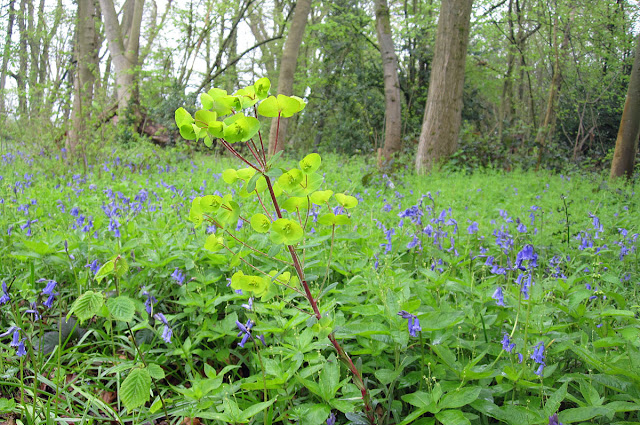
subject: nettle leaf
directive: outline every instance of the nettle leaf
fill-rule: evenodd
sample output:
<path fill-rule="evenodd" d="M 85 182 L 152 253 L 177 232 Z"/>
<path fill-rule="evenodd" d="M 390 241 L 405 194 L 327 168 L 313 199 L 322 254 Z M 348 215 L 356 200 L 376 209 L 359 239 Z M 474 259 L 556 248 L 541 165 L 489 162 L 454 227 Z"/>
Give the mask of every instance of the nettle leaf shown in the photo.
<path fill-rule="evenodd" d="M 333 194 L 333 190 L 325 190 L 323 191 L 319 191 L 313 192 L 310 196 L 311 202 L 315 204 L 320 205 L 327 203 L 330 198 Z"/>
<path fill-rule="evenodd" d="M 336 199 L 344 208 L 348 209 L 353 208 L 358 205 L 358 199 L 352 196 L 339 193 L 338 193 L 334 195 Z"/>
<path fill-rule="evenodd" d="M 210 251 L 215 252 L 216 252 L 224 248 L 224 240 L 222 236 L 217 236 L 214 234 L 210 234 L 207 238 L 204 245 L 204 248 Z"/>
<path fill-rule="evenodd" d="M 195 123 L 199 128 L 207 127 L 211 126 L 217 119 L 217 114 L 214 112 L 206 110 L 198 110 L 195 115 Z"/>
<path fill-rule="evenodd" d="M 271 87 L 271 84 L 269 79 L 265 77 L 258 79 L 254 84 L 255 92 L 257 97 L 261 100 L 266 98 Z"/>
<path fill-rule="evenodd" d="M 202 224 L 203 220 L 203 213 L 201 205 L 201 197 L 196 197 L 192 202 L 189 214 L 189 220 L 195 224 L 195 228 L 197 228 Z"/>
<path fill-rule="evenodd" d="M 152 380 L 149 371 L 145 368 L 136 368 L 131 370 L 129 374 L 121 384 L 119 394 L 120 399 L 128 411 L 132 411 L 134 409 L 143 405 L 150 400 L 150 393 Z"/>
<path fill-rule="evenodd" d="M 202 213 L 206 213 L 215 211 L 219 209 L 222 203 L 222 198 L 217 195 L 207 195 L 199 199 L 199 205 Z"/>
<path fill-rule="evenodd" d="M 73 304 L 70 311 L 67 316 L 67 320 L 70 318 L 71 314 L 75 314 L 82 324 L 86 320 L 91 318 L 98 313 L 104 304 L 104 294 L 92 291 L 87 291 L 79 297 Z"/>
<path fill-rule="evenodd" d="M 109 298 L 106 304 L 110 314 L 116 320 L 125 322 L 129 322 L 133 319 L 135 312 L 135 305 L 133 301 L 128 297 L 123 295 L 113 298 Z"/>
<path fill-rule="evenodd" d="M 332 213 L 328 213 L 318 217 L 317 222 L 322 225 L 347 225 L 351 223 L 351 219 L 347 216 L 342 214 L 338 215 Z"/>
<path fill-rule="evenodd" d="M 304 158 L 300 162 L 299 160 L 299 164 L 301 171 L 305 174 L 309 174 L 314 172 L 320 167 L 321 163 L 321 158 L 319 154 L 315 153 L 311 153 Z"/>
<path fill-rule="evenodd" d="M 223 171 L 222 176 L 223 180 L 228 184 L 232 184 L 236 182 L 238 179 L 238 174 L 236 170 L 234 169 L 227 169 Z"/>
<path fill-rule="evenodd" d="M 291 169 L 279 177 L 278 182 L 281 188 L 285 190 L 290 192 L 296 190 L 299 186 L 305 176 L 299 169 Z"/>
<path fill-rule="evenodd" d="M 265 233 L 269 231 L 271 226 L 271 221 L 266 215 L 259 213 L 252 215 L 250 222 L 251 226 L 257 233 Z"/>
<path fill-rule="evenodd" d="M 309 208 L 309 202 L 307 197 L 290 197 L 281 204 L 281 207 L 287 211 L 293 212 L 299 209 L 304 209 Z"/>
<path fill-rule="evenodd" d="M 272 242 L 279 244 L 282 243 L 288 245 L 292 245 L 300 241 L 304 235 L 304 231 L 298 222 L 287 219 L 281 218 L 272 223 L 272 231 L 270 235 Z"/>

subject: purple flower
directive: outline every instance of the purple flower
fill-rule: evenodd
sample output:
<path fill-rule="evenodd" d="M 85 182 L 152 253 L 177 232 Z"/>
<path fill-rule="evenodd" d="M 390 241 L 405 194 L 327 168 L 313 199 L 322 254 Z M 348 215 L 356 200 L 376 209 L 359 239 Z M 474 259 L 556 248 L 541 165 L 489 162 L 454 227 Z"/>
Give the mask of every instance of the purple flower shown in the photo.
<path fill-rule="evenodd" d="M 563 425 L 563 424 L 559 422 L 558 416 L 557 413 L 549 417 L 549 421 L 548 425 Z"/>
<path fill-rule="evenodd" d="M 53 280 L 39 279 L 38 282 L 47 282 L 46 287 L 42 290 L 41 294 L 48 296 L 47 300 L 42 304 L 49 309 L 52 307 L 55 297 L 59 293 L 53 292 L 57 284 L 57 282 Z"/>
<path fill-rule="evenodd" d="M 236 320 L 236 324 L 240 332 L 238 333 L 238 337 L 242 336 L 241 342 L 237 345 L 243 348 L 249 338 L 253 338 L 250 331 L 254 324 L 254 322 L 250 320 L 247 321 L 246 325 L 244 325 L 240 322 Z"/>
<path fill-rule="evenodd" d="M 0 305 L 2 305 L 10 301 L 10 298 L 7 287 L 6 282 L 3 281 L 2 284 L 2 295 L 0 298 Z"/>
<path fill-rule="evenodd" d="M 496 304 L 499 306 L 501 306 L 505 307 L 502 289 L 501 287 L 498 287 L 494 292 L 492 296 L 492 299 L 496 300 Z"/>
<path fill-rule="evenodd" d="M 473 234 L 477 233 L 479 229 L 478 224 L 478 223 L 474 221 L 471 224 L 467 229 L 468 234 Z"/>
<path fill-rule="evenodd" d="M 407 244 L 407 248 L 410 249 L 415 248 L 413 247 L 420 246 L 421 248 L 421 243 L 420 239 L 416 236 L 414 234 L 413 240 Z"/>
<path fill-rule="evenodd" d="M 85 265 L 85 268 L 89 268 L 91 272 L 95 275 L 101 267 L 97 260 L 98 259 L 92 261 L 92 262 Z"/>
<path fill-rule="evenodd" d="M 537 267 L 537 260 L 538 256 L 535 252 L 533 246 L 530 244 L 528 244 L 523 247 L 521 251 L 517 253 L 515 267 L 521 270 L 527 270 L 527 267 L 523 266 L 523 262 L 527 261 L 528 266 L 533 267 Z"/>
<path fill-rule="evenodd" d="M 545 360 L 544 351 L 545 347 L 542 341 L 535 346 L 534 345 L 534 350 L 530 358 L 540 365 L 535 373 L 536 375 L 543 377 L 543 372 L 544 366 L 546 365 Z"/>
<path fill-rule="evenodd" d="M 332 411 L 329 417 L 326 421 L 326 424 L 329 425 L 335 425 L 336 419 L 336 415 Z"/>
<path fill-rule="evenodd" d="M 172 332 L 172 330 L 168 323 L 168 322 L 164 314 L 160 313 L 157 313 L 152 316 L 157 320 L 158 320 L 164 324 L 164 327 L 163 332 L 161 336 L 164 341 L 168 344 L 171 342 Z"/>
<path fill-rule="evenodd" d="M 184 283 L 185 279 L 185 274 L 178 268 L 176 268 L 171 276 L 180 286 Z"/>
<path fill-rule="evenodd" d="M 247 304 L 242 304 L 242 307 L 250 311 L 254 310 L 253 309 L 253 297 L 250 297 Z"/>
<path fill-rule="evenodd" d="M 157 299 L 152 295 L 143 287 L 143 291 L 142 294 L 147 297 L 147 298 L 144 304 L 145 304 L 145 308 L 146 312 L 150 315 L 152 315 L 153 307 L 153 306 L 157 301 Z"/>
<path fill-rule="evenodd" d="M 510 353 L 512 352 L 515 347 L 515 343 L 512 343 L 509 337 L 509 335 L 505 332 L 503 336 L 502 342 L 502 346 L 504 350 Z"/>
<path fill-rule="evenodd" d="M 411 314 L 404 310 L 400 310 L 397 314 L 403 318 L 408 320 L 408 329 L 410 336 L 415 337 L 418 335 L 415 333 L 422 330 L 420 325 L 419 320 L 416 315 Z"/>

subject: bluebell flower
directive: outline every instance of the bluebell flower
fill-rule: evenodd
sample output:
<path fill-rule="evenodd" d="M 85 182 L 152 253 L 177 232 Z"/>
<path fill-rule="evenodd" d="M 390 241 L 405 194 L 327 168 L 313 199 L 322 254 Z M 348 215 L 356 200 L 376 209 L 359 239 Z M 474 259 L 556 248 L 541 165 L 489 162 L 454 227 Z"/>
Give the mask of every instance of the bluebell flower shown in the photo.
<path fill-rule="evenodd" d="M 242 219 L 240 218 L 239 217 L 236 227 L 236 229 L 234 230 L 238 231 L 242 229 L 243 227 L 243 223 L 244 223 Z"/>
<path fill-rule="evenodd" d="M 147 298 L 144 304 L 145 304 L 145 308 L 146 312 L 150 315 L 152 315 L 153 310 L 153 306 L 156 302 L 157 304 L 157 299 L 151 294 L 147 291 L 145 287 L 142 287 L 143 291 L 142 294 L 147 297 Z"/>
<path fill-rule="evenodd" d="M 521 222 L 522 223 L 519 223 L 517 227 L 517 231 L 521 233 L 525 233 L 527 232 L 527 228 L 525 224 Z"/>
<path fill-rule="evenodd" d="M 374 268 L 376 270 L 378 270 L 379 266 L 379 259 L 377 254 L 375 254 L 374 257 L 375 257 Z"/>
<path fill-rule="evenodd" d="M 41 317 L 38 311 L 36 302 L 31 302 L 30 305 L 30 309 L 28 309 L 24 312 L 26 313 L 33 314 L 34 316 L 34 321 L 38 321 L 42 318 Z"/>
<path fill-rule="evenodd" d="M 415 333 L 422 330 L 420 325 L 419 320 L 416 315 L 411 314 L 404 310 L 400 310 L 397 314 L 403 318 L 408 320 L 408 329 L 410 336 L 415 337 L 418 335 Z"/>
<path fill-rule="evenodd" d="M 97 258 L 96 260 L 93 260 L 92 262 L 85 265 L 85 268 L 89 268 L 93 275 L 94 274 L 95 275 L 97 273 L 101 266 L 98 262 Z"/>
<path fill-rule="evenodd" d="M 42 304 L 49 309 L 52 307 L 55 297 L 59 293 L 54 292 L 57 282 L 53 280 L 39 279 L 38 282 L 47 282 L 47 284 L 40 294 L 48 296 L 47 300 Z"/>
<path fill-rule="evenodd" d="M 161 313 L 157 313 L 152 316 L 157 320 L 158 320 L 163 323 L 164 327 L 161 337 L 165 342 L 165 343 L 169 344 L 171 341 L 172 334 L 172 330 L 168 323 L 168 322 L 165 316 Z"/>
<path fill-rule="evenodd" d="M 254 310 L 253 309 L 253 297 L 250 297 L 247 304 L 242 304 L 242 307 L 250 311 Z"/>
<path fill-rule="evenodd" d="M 502 289 L 501 287 L 498 287 L 494 292 L 492 296 L 492 299 L 496 300 L 496 304 L 499 306 L 501 306 L 505 307 Z"/>
<path fill-rule="evenodd" d="M 336 415 L 332 411 L 329 417 L 326 421 L 326 424 L 329 425 L 335 425 L 336 419 Z"/>
<path fill-rule="evenodd" d="M 0 298 L 0 305 L 2 305 L 10 301 L 10 297 L 8 291 L 6 282 L 3 281 L 2 284 L 2 295 Z"/>
<path fill-rule="evenodd" d="M 479 228 L 478 223 L 474 221 L 471 224 L 467 229 L 468 234 L 474 234 L 478 232 Z"/>
<path fill-rule="evenodd" d="M 522 249 L 522 250 L 517 253 L 515 267 L 524 271 L 528 269 L 523 264 L 524 261 L 527 261 L 527 265 L 530 267 L 537 267 L 537 260 L 538 256 L 534 249 L 532 244 L 526 244 Z"/>
<path fill-rule="evenodd" d="M 415 248 L 413 247 L 419 246 L 421 249 L 421 243 L 420 239 L 416 236 L 414 234 L 413 240 L 407 244 L 407 248 L 410 249 Z"/>
<path fill-rule="evenodd" d="M 180 286 L 184 283 L 185 279 L 185 274 L 178 268 L 176 268 L 171 276 Z"/>
<path fill-rule="evenodd" d="M 240 322 L 236 320 L 236 324 L 240 332 L 238 333 L 238 337 L 242 336 L 242 341 L 237 345 L 243 348 L 244 348 L 245 343 L 247 342 L 249 338 L 253 338 L 250 331 L 254 324 L 254 322 L 250 320 L 247 321 L 246 325 L 244 325 Z"/>
<path fill-rule="evenodd" d="M 543 376 L 543 371 L 545 364 L 546 366 L 544 352 L 545 347 L 543 342 L 540 342 L 534 346 L 534 350 L 530 358 L 540 365 L 539 366 L 535 373 L 537 375 L 541 377 Z"/>
<path fill-rule="evenodd" d="M 559 420 L 557 413 L 549 417 L 549 421 L 548 425 L 563 425 L 563 423 L 560 423 Z"/>
<path fill-rule="evenodd" d="M 515 347 L 515 343 L 512 343 L 509 337 L 508 333 L 505 332 L 503 336 L 502 342 L 502 346 L 504 350 L 510 353 L 512 352 Z"/>

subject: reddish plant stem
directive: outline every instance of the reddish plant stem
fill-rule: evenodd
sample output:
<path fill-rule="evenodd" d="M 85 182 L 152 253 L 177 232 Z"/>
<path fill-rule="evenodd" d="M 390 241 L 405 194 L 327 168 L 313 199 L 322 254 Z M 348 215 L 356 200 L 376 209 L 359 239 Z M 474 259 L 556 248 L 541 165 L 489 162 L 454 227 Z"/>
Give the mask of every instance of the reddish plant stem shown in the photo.
<path fill-rule="evenodd" d="M 329 334 L 328 338 L 333 346 L 336 350 L 340 359 L 346 364 L 353 376 L 355 385 L 360 389 L 365 409 L 365 413 L 369 421 L 373 425 L 376 423 L 374 413 L 370 403 L 369 395 L 363 380 L 362 376 L 348 354 L 344 350 L 333 334 Z M 315 316 L 318 321 L 322 318 L 316 300 L 311 293 L 310 288 L 305 278 L 303 269 L 301 265 L 295 248 L 291 245 L 287 245 L 291 257 L 293 261 L 293 265 L 304 289 L 306 297 L 312 308 Z M 265 177 L 276 213 L 279 218 L 283 218 L 269 177 Z"/>
<path fill-rule="evenodd" d="M 260 172 L 260 169 L 253 164 L 248 161 L 233 148 L 228 142 L 223 139 L 220 139 L 221 143 L 225 146 L 226 149 L 236 157 L 241 160 L 252 168 L 259 172 Z"/>
<path fill-rule="evenodd" d="M 264 170 L 265 164 L 262 163 L 260 158 L 256 149 L 255 151 L 249 142 L 247 142 L 246 145 L 249 149 L 252 154 L 257 161 L 261 168 Z"/>

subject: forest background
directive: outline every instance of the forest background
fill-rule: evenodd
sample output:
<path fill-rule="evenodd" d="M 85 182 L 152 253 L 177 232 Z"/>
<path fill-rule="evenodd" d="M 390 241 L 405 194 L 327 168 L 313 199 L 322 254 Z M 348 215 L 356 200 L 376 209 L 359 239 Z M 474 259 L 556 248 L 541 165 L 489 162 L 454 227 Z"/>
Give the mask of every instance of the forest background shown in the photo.
<path fill-rule="evenodd" d="M 184 144 L 173 122 L 174 111 L 182 105 L 195 105 L 197 96 L 214 85 L 231 93 L 263 76 L 269 77 L 280 93 L 304 95 L 308 108 L 292 120 L 284 138 L 286 148 L 298 152 L 314 150 L 348 154 L 375 154 L 380 164 L 402 152 L 413 162 L 420 141 L 431 77 L 446 76 L 461 81 L 461 121 L 452 123 L 456 137 L 440 137 L 436 143 L 451 145 L 442 155 L 453 168 L 469 170 L 484 166 L 504 169 L 542 167 L 559 170 L 574 165 L 597 169 L 610 165 L 632 70 L 640 8 L 637 2 L 620 0 L 490 0 L 445 2 L 454 11 L 470 10 L 470 17 L 458 16 L 469 35 L 458 48 L 464 52 L 458 66 L 433 76 L 438 17 L 445 14 L 437 0 L 374 1 L 299 1 L 296 25 L 296 1 L 176 1 L 110 0 L 47 1 L 13 0 L 1 2 L 0 140 L 25 141 L 35 151 L 68 149 L 70 158 L 82 158 L 85 165 L 115 144 L 135 145 L 142 137 L 163 145 Z M 452 107 L 458 95 L 436 82 L 433 89 L 443 91 L 444 105 Z M 444 112 L 430 122 L 442 123 L 447 107 L 437 107 Z"/>

